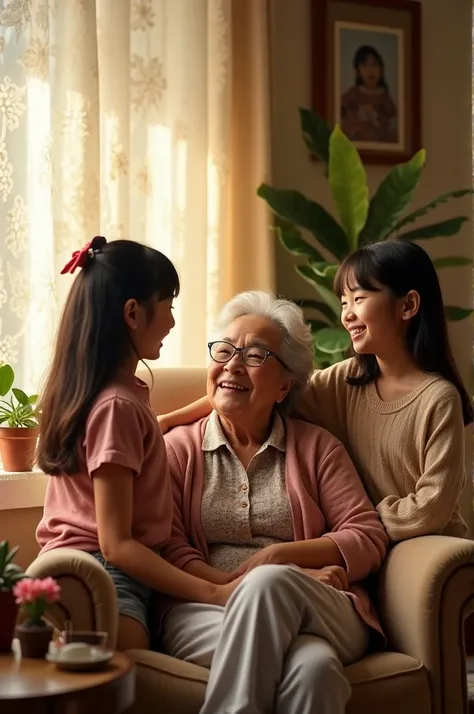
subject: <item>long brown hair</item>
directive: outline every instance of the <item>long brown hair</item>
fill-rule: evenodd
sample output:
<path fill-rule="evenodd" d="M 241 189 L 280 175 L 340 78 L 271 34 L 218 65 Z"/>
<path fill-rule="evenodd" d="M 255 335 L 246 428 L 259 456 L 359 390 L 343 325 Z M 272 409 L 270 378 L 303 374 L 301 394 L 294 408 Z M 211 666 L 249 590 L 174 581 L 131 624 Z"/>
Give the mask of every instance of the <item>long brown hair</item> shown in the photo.
<path fill-rule="evenodd" d="M 472 402 L 458 371 L 450 346 L 441 290 L 436 270 L 428 254 L 417 244 L 401 239 L 396 239 L 365 245 L 346 258 L 340 266 L 335 278 L 334 289 L 339 298 L 350 288 L 349 281 L 368 291 L 379 291 L 377 284 L 387 287 L 394 296 L 403 297 L 413 290 L 417 291 L 420 297 L 420 307 L 417 314 L 410 321 L 407 333 L 408 348 L 418 368 L 427 373 L 437 373 L 455 386 L 460 396 L 465 426 L 472 423 L 474 416 Z M 360 372 L 355 376 L 348 376 L 346 381 L 353 386 L 363 386 L 376 380 L 380 373 L 376 355 L 370 354 L 357 354 L 351 350 Z"/>
<path fill-rule="evenodd" d="M 39 410 L 40 436 L 37 455 L 38 466 L 49 475 L 78 473 L 79 465 L 79 445 L 91 407 L 98 394 L 115 375 L 119 366 L 134 348 L 124 317 L 124 304 L 130 299 L 151 307 L 153 299 L 166 300 L 179 294 L 179 278 L 175 268 L 169 259 L 158 251 L 133 241 L 120 240 L 104 244 L 104 239 L 92 245 L 87 262 L 74 281 L 65 305 L 57 334 L 55 351 L 48 378 L 40 399 Z"/>

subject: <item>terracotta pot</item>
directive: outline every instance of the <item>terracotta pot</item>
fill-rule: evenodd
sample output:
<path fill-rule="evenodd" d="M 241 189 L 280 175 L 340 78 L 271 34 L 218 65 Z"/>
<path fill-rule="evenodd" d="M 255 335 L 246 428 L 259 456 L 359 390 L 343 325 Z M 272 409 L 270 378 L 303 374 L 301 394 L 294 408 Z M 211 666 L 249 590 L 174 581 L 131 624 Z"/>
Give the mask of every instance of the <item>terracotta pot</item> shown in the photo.
<path fill-rule="evenodd" d="M 12 591 L 8 590 L 6 591 L 0 591 L 0 652 L 10 652 L 18 612 L 18 608 Z"/>
<path fill-rule="evenodd" d="M 27 658 L 44 658 L 48 650 L 53 633 L 53 627 L 46 623 L 42 626 L 29 626 L 24 624 L 16 626 L 16 636 L 20 642 L 22 657 Z"/>
<path fill-rule="evenodd" d="M 2 460 L 4 470 L 11 472 L 23 472 L 32 471 L 38 434 L 38 428 L 24 428 L 0 427 L 0 453 Z"/>

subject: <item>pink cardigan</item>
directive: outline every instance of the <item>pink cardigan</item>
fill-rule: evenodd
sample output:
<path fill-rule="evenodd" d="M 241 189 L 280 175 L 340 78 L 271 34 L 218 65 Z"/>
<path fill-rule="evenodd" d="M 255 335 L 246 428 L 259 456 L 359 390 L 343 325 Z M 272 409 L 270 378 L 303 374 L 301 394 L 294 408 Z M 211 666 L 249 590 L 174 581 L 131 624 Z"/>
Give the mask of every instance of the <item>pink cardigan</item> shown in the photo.
<path fill-rule="evenodd" d="M 341 443 L 326 430 L 296 419 L 285 419 L 286 443 L 286 484 L 292 516 L 295 540 L 315 539 L 322 536 L 330 538 L 336 543 L 345 561 L 350 585 L 349 594 L 359 614 L 370 627 L 383 634 L 376 613 L 364 588 L 356 583 L 380 568 L 388 545 L 387 535 L 376 511 L 369 500 L 353 464 Z M 208 562 L 208 550 L 202 529 L 200 510 L 204 477 L 204 461 L 202 444 L 208 417 L 193 424 L 175 428 L 165 436 L 175 504 L 171 539 L 161 550 L 161 555 L 179 568 L 196 559 Z"/>

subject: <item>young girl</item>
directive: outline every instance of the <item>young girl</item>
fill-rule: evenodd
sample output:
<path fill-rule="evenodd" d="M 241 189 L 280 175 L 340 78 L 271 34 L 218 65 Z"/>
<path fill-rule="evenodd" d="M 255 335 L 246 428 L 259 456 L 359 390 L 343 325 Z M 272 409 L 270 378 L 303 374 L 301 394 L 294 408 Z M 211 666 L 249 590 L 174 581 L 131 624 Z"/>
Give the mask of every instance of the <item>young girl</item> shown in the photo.
<path fill-rule="evenodd" d="M 353 62 L 355 73 L 355 85 L 345 92 L 341 99 L 341 127 L 344 132 L 352 141 L 369 142 L 396 143 L 398 139 L 397 120 L 397 111 L 384 76 L 384 65 L 382 56 L 373 46 L 360 46 L 355 54 Z"/>
<path fill-rule="evenodd" d="M 223 605 L 236 584 L 220 585 L 197 578 L 174 567 L 160 557 L 158 549 L 170 536 L 173 505 L 163 438 L 149 403 L 148 386 L 134 375 L 139 359 L 158 359 L 163 341 L 173 327 L 172 304 L 179 291 L 179 279 L 173 264 L 158 251 L 132 241 L 108 242 L 97 236 L 71 259 L 61 273 L 72 272 L 81 267 L 69 294 L 60 323 L 53 363 L 41 400 L 38 462 L 41 469 L 50 476 L 42 519 L 37 530 L 37 539 L 43 552 L 57 547 L 71 547 L 90 552 L 110 573 L 116 588 L 120 613 L 118 649 L 148 648 L 147 616 L 152 589 L 180 598 Z"/>
<path fill-rule="evenodd" d="M 428 534 L 465 535 L 466 526 L 459 513 L 459 499 L 465 479 L 464 462 L 464 426 L 473 421 L 471 401 L 455 366 L 449 345 L 441 292 L 435 268 L 426 252 L 413 242 L 394 240 L 365 246 L 343 261 L 336 277 L 335 288 L 342 302 L 342 324 L 350 332 L 354 357 L 324 370 L 315 370 L 297 411 L 302 417 L 328 429 L 342 441 L 352 456 L 372 500 L 376 506 L 392 542 Z M 210 410 L 204 399 L 161 419 L 165 429 L 191 420 Z"/>

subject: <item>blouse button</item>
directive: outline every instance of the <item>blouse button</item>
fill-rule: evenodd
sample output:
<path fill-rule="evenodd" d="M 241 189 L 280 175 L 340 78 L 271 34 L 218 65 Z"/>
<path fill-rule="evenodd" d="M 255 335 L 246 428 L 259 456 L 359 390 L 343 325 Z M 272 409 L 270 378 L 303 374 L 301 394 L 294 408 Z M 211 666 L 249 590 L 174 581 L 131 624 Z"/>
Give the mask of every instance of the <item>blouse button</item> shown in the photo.
<path fill-rule="evenodd" d="M 244 509 L 248 508 L 248 503 L 246 502 L 242 502 L 241 506 L 243 507 L 241 508 L 246 508 Z"/>
<path fill-rule="evenodd" d="M 248 488 L 247 484 L 242 484 L 241 487 L 241 491 L 243 492 L 247 492 Z"/>

